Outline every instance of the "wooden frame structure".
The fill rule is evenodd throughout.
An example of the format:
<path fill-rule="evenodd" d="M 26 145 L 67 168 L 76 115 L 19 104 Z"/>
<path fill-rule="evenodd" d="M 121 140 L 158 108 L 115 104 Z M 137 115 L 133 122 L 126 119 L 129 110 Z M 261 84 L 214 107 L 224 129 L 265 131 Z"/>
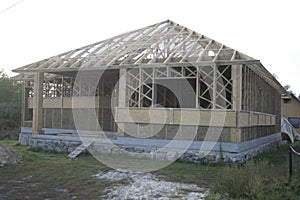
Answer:
<path fill-rule="evenodd" d="M 211 126 L 223 129 L 220 140 L 227 142 L 242 142 L 280 132 L 280 98 L 284 90 L 274 77 L 267 71 L 259 61 L 205 36 L 168 20 L 70 51 L 15 69 L 19 74 L 15 79 L 24 81 L 23 126 L 29 126 L 30 119 L 33 115 L 33 133 L 42 133 L 42 127 L 66 129 L 75 129 L 71 109 L 86 109 L 90 112 L 96 112 L 98 119 L 88 119 L 85 128 L 89 130 L 99 129 L 99 123 L 103 130 L 112 131 L 118 131 L 119 135 L 128 136 L 130 135 L 171 139 L 174 131 L 180 129 L 183 139 L 188 135 L 188 131 L 191 127 L 197 129 L 196 140 L 203 140 L 207 127 Z M 183 94 L 178 98 L 164 84 L 170 85 L 177 88 Z M 188 94 L 181 86 L 184 82 L 188 83 L 193 92 Z M 211 115 L 226 115 L 222 122 L 216 117 L 212 122 Z M 151 132 L 155 127 L 163 125 L 159 133 L 155 135 Z M 79 73 L 85 73 L 87 78 L 80 80 L 75 79 Z M 167 119 L 162 120 L 159 116 L 162 111 L 168 115 Z M 98 72 L 102 74 L 99 80 L 90 77 Z M 151 125 L 149 130 L 142 129 L 145 124 Z M 78 102 L 76 107 L 72 106 L 71 99 Z M 154 119 L 149 119 L 149 112 L 154 113 Z M 97 84 L 93 86 L 93 80 L 97 80 Z M 196 114 L 201 118 L 193 118 Z"/>

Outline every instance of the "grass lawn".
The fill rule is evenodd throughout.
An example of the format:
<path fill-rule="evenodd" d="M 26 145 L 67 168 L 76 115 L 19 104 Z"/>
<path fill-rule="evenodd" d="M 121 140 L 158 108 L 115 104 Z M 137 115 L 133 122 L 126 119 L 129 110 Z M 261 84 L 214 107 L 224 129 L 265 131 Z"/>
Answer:
<path fill-rule="evenodd" d="M 0 168 L 0 199 L 69 199 L 73 198 L 82 199 L 97 199 L 103 190 L 112 183 L 108 181 L 102 180 L 101 181 L 92 179 L 91 175 L 96 173 L 99 170 L 109 169 L 87 154 L 82 156 L 77 159 L 73 160 L 67 158 L 67 154 L 63 153 L 59 153 L 42 151 L 35 151 L 28 148 L 28 147 L 19 145 L 17 141 L 0 141 L 17 150 L 23 155 L 23 164 L 5 166 Z"/>
<path fill-rule="evenodd" d="M 105 189 L 116 184 L 121 184 L 123 181 L 117 181 L 95 180 L 91 176 L 101 170 L 109 170 L 109 168 L 102 164 L 89 154 L 85 153 L 73 160 L 67 158 L 67 153 L 58 153 L 32 149 L 25 146 L 21 146 L 17 141 L 9 140 L 1 140 L 2 143 L 13 148 L 18 151 L 23 155 L 23 163 L 15 165 L 7 165 L 0 168 L 0 199 L 85 199 L 96 199 L 105 193 Z M 202 187 L 213 187 L 217 177 L 221 175 L 228 166 L 223 164 L 196 164 L 177 161 L 167 167 L 153 173 L 163 175 L 167 181 L 171 181 L 197 184 Z M 275 152 L 269 153 L 264 153 L 254 158 L 254 160 L 267 160 L 272 166 L 272 173 L 276 176 L 288 176 L 288 171 L 287 167 L 288 161 L 288 145 L 285 145 Z M 294 176 L 300 176 L 300 158 L 294 156 Z M 300 148 L 295 148 L 300 151 Z"/>

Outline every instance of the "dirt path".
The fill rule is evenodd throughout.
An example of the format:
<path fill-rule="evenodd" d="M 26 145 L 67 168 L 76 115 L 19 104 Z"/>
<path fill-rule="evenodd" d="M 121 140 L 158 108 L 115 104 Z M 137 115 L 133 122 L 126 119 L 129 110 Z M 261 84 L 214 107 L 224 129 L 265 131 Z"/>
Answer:
<path fill-rule="evenodd" d="M 22 160 L 22 156 L 16 151 L 8 147 L 1 143 L 0 144 L 0 167 L 6 164 L 14 164 L 18 163 Z"/>

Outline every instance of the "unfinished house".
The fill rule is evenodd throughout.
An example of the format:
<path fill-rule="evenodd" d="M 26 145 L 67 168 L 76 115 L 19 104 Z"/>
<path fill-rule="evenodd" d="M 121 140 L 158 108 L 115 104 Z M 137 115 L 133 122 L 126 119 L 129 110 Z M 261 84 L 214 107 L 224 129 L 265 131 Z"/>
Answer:
<path fill-rule="evenodd" d="M 284 90 L 281 86 L 259 61 L 214 40 L 171 21 L 167 20 L 150 26 L 123 34 L 24 66 L 13 71 L 19 73 L 16 79 L 23 81 L 23 88 L 22 134 L 32 138 L 37 134 L 65 134 L 75 135 L 77 130 L 115 134 L 117 141 L 125 138 L 141 140 L 145 143 L 159 144 L 154 141 L 185 140 L 193 140 L 191 148 L 200 149 L 204 141 L 215 142 L 214 152 L 219 150 L 222 143 L 222 151 L 247 157 L 250 151 L 256 152 L 280 141 L 281 94 Z"/>
<path fill-rule="evenodd" d="M 289 94 L 287 95 L 283 95 L 282 98 L 282 117 L 286 118 L 293 127 L 299 134 L 300 132 L 300 100 L 293 94 Z"/>

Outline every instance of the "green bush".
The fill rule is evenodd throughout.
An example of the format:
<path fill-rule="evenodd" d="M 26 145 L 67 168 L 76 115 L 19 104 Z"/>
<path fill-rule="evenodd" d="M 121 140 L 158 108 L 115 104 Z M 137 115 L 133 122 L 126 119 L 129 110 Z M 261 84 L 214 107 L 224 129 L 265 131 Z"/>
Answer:
<path fill-rule="evenodd" d="M 207 199 L 212 198 L 211 196 L 218 194 L 225 196 L 229 198 L 240 199 L 270 199 L 274 200 L 289 199 L 300 199 L 300 184 L 298 176 L 289 181 L 285 173 L 281 176 L 276 176 L 273 172 L 273 167 L 268 162 L 264 161 L 254 162 L 256 161 L 250 161 L 245 164 L 241 165 L 237 165 L 227 166 L 224 171 L 217 179 L 215 184 L 212 189 L 212 193 Z"/>
<path fill-rule="evenodd" d="M 0 130 L 0 140 L 6 139 L 13 140 L 18 140 L 20 131 L 20 128 L 13 128 L 15 129 L 4 130 Z"/>
<path fill-rule="evenodd" d="M 0 71 L 0 139 L 17 139 L 20 127 L 21 121 L 21 85 L 22 84 L 13 82 L 8 76 Z"/>

